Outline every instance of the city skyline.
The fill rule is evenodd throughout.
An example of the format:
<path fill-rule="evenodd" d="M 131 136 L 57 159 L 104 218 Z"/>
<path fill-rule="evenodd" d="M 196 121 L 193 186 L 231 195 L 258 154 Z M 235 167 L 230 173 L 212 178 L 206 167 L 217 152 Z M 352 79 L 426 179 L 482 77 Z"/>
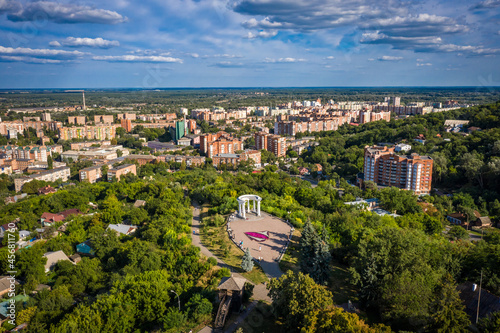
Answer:
<path fill-rule="evenodd" d="M 500 51 L 500 0 L 474 1 L 418 2 L 358 0 L 354 1 L 326 0 L 303 1 L 295 0 L 185 1 L 177 0 L 140 2 L 123 0 L 114 0 L 105 2 L 81 1 L 77 4 L 71 2 L 0 0 L 0 70 L 2 74 L 0 89 L 59 88 L 128 88 L 155 89 L 159 88 L 238 87 L 430 86 L 500 86 L 500 72 L 497 58 Z"/>

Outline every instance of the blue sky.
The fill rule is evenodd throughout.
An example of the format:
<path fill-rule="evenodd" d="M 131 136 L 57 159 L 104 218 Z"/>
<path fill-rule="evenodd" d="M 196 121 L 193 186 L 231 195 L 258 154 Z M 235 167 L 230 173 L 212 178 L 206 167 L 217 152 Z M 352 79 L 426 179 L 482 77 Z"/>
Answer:
<path fill-rule="evenodd" d="M 500 0 L 446 0 L 442 1 L 394 0 L 156 0 L 56 1 L 0 0 L 0 88 L 90 88 L 129 87 L 149 89 L 164 87 L 262 87 L 313 86 L 500 86 Z"/>

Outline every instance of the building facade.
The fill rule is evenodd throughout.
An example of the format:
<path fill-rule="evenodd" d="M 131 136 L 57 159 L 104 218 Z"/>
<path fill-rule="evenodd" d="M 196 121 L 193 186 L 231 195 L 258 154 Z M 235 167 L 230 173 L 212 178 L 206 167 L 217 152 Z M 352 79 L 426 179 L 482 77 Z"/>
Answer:
<path fill-rule="evenodd" d="M 23 185 L 34 180 L 39 180 L 43 181 L 52 182 L 59 180 L 66 181 L 70 178 L 70 167 L 58 167 L 60 168 L 55 168 L 51 170 L 44 171 L 38 174 L 32 175 L 26 177 L 18 178 L 14 180 L 15 187 L 15 191 L 17 192 L 21 191 Z"/>
<path fill-rule="evenodd" d="M 205 134 L 200 137 L 200 152 L 204 153 L 207 157 L 211 158 L 216 155 L 223 154 L 233 154 L 237 151 L 243 149 L 242 141 L 229 135 L 228 133 L 222 131 L 214 134 Z"/>
<path fill-rule="evenodd" d="M 136 169 L 136 165 L 134 164 L 125 164 L 115 168 L 109 169 L 108 172 L 107 177 L 108 181 L 112 181 L 115 176 L 118 181 L 119 181 L 121 177 L 127 174 L 131 173 L 135 175 L 137 174 Z"/>
<path fill-rule="evenodd" d="M 80 139 L 95 140 L 110 140 L 116 137 L 116 125 L 97 125 L 95 126 L 73 127 L 69 127 L 59 128 L 59 138 L 63 140 L 70 140 L 74 138 Z"/>
<path fill-rule="evenodd" d="M 257 150 L 261 150 L 263 149 L 271 152 L 278 157 L 286 155 L 286 139 L 278 135 L 274 135 L 263 132 L 257 132 L 255 135 L 255 142 Z"/>
<path fill-rule="evenodd" d="M 407 155 L 399 155 L 395 154 L 395 148 L 386 146 L 374 146 L 370 147 L 365 147 L 364 176 L 364 181 L 372 181 L 381 186 L 393 186 L 402 189 L 413 191 L 416 195 L 429 194 L 431 189 L 433 161 L 431 157 L 415 154 Z"/>
<path fill-rule="evenodd" d="M 228 164 L 236 166 L 243 161 L 252 160 L 255 167 L 260 167 L 261 163 L 261 152 L 256 150 L 248 150 L 238 154 L 230 153 L 223 153 L 216 155 L 212 157 L 214 167 L 217 167 L 222 164 Z"/>

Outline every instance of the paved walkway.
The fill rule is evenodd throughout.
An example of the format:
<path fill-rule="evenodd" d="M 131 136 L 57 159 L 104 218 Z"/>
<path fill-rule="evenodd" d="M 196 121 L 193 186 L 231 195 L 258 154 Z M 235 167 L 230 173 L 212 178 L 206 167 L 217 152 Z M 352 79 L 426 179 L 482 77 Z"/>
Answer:
<path fill-rule="evenodd" d="M 218 266 L 230 268 L 226 263 L 214 255 L 202 244 L 200 235 L 201 221 L 201 207 L 195 202 L 193 202 L 193 216 L 191 230 L 192 244 L 200 248 L 200 252 L 207 257 L 212 257 L 217 260 Z M 237 329 L 239 324 L 246 318 L 257 304 L 257 300 L 261 300 L 271 302 L 267 289 L 265 284 L 259 284 L 254 287 L 253 297 L 254 301 L 248 306 L 247 310 L 238 317 L 235 322 L 228 327 L 224 332 L 232 333 Z M 207 326 L 197 332 L 200 333 L 210 333 L 214 332 L 213 327 Z M 270 272 L 273 275 L 277 275 L 276 268 L 272 267 L 273 271 Z M 264 267 L 262 267 L 265 273 L 270 276 L 268 272 Z M 281 271 L 279 271 L 279 277 L 282 275 Z M 276 262 L 277 268 L 279 270 L 279 266 Z"/>

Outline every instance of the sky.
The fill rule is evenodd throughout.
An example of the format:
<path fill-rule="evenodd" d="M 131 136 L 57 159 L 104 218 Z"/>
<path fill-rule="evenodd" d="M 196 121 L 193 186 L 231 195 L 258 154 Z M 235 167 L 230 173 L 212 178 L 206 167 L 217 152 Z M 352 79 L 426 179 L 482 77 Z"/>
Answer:
<path fill-rule="evenodd" d="M 365 86 L 500 86 L 500 0 L 347 0 L 154 0 L 58 1 L 0 0 L 0 88 L 133 88 L 150 89 L 176 87 L 292 87 Z"/>

